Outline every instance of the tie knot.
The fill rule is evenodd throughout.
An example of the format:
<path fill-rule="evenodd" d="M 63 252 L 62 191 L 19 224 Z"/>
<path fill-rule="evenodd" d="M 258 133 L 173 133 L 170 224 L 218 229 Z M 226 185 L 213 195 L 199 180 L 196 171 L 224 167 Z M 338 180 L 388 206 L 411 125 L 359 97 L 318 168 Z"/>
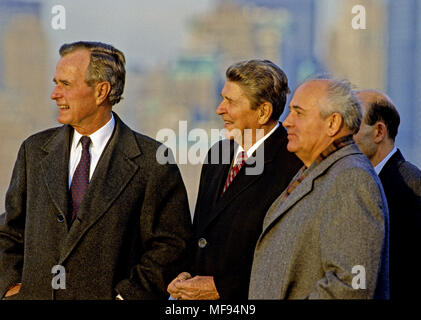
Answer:
<path fill-rule="evenodd" d="M 89 146 L 91 142 L 91 141 L 90 137 L 86 136 L 82 136 L 80 140 L 83 149 L 88 150 Z"/>

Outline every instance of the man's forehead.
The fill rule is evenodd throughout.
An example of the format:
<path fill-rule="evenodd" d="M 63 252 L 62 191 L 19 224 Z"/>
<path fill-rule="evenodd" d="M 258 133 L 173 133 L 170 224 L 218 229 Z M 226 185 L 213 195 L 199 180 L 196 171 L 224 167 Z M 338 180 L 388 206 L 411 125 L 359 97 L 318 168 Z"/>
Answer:
<path fill-rule="evenodd" d="M 329 85 L 332 81 L 331 80 L 321 79 L 314 79 L 316 80 L 311 80 L 307 81 L 300 85 L 298 89 L 297 90 L 299 89 L 306 92 L 306 93 L 312 95 L 316 95 L 314 96 L 325 94 Z"/>
<path fill-rule="evenodd" d="M 58 65 L 70 65 L 75 66 L 81 68 L 85 67 L 89 65 L 90 59 L 90 52 L 86 49 L 79 49 L 75 51 L 62 56 L 58 63 Z"/>
<path fill-rule="evenodd" d="M 90 60 L 90 51 L 81 49 L 74 52 L 63 55 L 57 64 L 56 72 L 56 76 L 60 77 L 62 75 L 68 77 L 81 73 L 85 73 L 89 64 Z"/>
<path fill-rule="evenodd" d="M 303 108 L 314 106 L 318 106 L 318 101 L 320 101 L 327 91 L 328 84 L 329 84 L 328 80 L 311 80 L 306 82 L 299 86 L 293 96 L 291 101 L 290 106 L 298 105 Z"/>
<path fill-rule="evenodd" d="M 240 85 L 238 83 L 227 80 L 221 92 L 221 95 L 225 96 L 225 95 L 230 97 L 232 98 L 236 98 L 241 96 L 244 95 L 244 92 Z"/>

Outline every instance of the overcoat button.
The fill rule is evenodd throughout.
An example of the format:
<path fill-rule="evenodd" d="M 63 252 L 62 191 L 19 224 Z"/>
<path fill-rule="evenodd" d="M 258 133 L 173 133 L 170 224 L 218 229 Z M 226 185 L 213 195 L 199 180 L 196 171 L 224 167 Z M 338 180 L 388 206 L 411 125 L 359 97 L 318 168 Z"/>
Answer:
<path fill-rule="evenodd" d="M 202 248 L 206 247 L 207 243 L 206 239 L 202 238 L 201 237 L 198 241 L 198 245 L 201 249 Z"/>
<path fill-rule="evenodd" d="M 61 214 L 57 214 L 57 221 L 61 223 L 65 221 L 65 217 Z"/>

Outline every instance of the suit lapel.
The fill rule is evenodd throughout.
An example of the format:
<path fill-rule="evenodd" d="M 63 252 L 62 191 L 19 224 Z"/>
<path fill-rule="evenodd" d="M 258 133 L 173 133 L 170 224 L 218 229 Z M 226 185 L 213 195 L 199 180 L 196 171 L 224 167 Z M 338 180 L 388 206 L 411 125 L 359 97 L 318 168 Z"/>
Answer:
<path fill-rule="evenodd" d="M 69 207 L 68 178 L 68 168 L 70 148 L 70 142 L 73 131 L 71 127 L 66 125 L 60 128 L 57 134 L 52 138 L 43 146 L 42 150 L 48 154 L 41 160 L 41 166 L 43 173 L 44 180 L 51 198 L 58 211 L 64 216 L 67 216 Z"/>
<path fill-rule="evenodd" d="M 66 259 L 81 238 L 96 221 L 105 214 L 139 169 L 138 165 L 132 160 L 142 154 L 134 136 L 132 131 L 114 114 L 116 121 L 116 126 L 113 134 L 101 157 L 95 170 L 86 193 L 79 209 L 77 217 L 69 231 L 64 243 L 62 252 L 61 263 Z"/>
<path fill-rule="evenodd" d="M 394 175 L 394 171 L 404 162 L 405 162 L 405 159 L 399 149 L 397 149 L 397 151 L 390 158 L 386 163 L 380 172 L 379 175 L 382 181 L 390 174 Z"/>
<path fill-rule="evenodd" d="M 276 220 L 285 213 L 295 204 L 308 194 L 313 188 L 313 183 L 316 178 L 321 174 L 321 172 L 313 173 L 306 177 L 288 197 L 284 202 L 281 199 L 285 191 L 276 199 L 269 209 L 265 217 L 263 225 L 263 233 L 273 224 L 275 220 Z M 298 175 L 292 179 L 296 179 Z M 302 171 L 300 169 L 299 173 Z"/>
<path fill-rule="evenodd" d="M 214 217 L 215 208 L 220 200 L 222 191 L 230 168 L 230 163 L 225 163 L 222 161 L 225 153 L 229 153 L 229 158 L 231 163 L 236 146 L 232 140 L 221 140 L 216 147 L 219 152 L 215 162 L 213 159 L 207 159 L 208 163 L 205 163 L 206 169 L 205 180 L 200 182 L 206 190 L 200 200 L 200 202 L 206 205 L 200 207 L 200 214 L 196 209 L 194 216 L 194 225 L 198 225 L 202 230 L 202 227 L 206 227 Z M 200 218 L 200 224 L 198 221 Z"/>
<path fill-rule="evenodd" d="M 215 200 L 207 213 L 202 215 L 203 216 L 200 226 L 204 229 L 238 197 L 253 185 L 262 176 L 263 172 L 259 174 L 246 174 L 246 169 L 256 167 L 252 159 L 248 159 L 243 167 L 234 179 L 222 197 L 220 196 L 223 186 L 225 183 L 230 165 L 219 166 L 217 170 L 219 172 L 217 189 L 211 191 L 215 193 Z M 256 152 L 264 151 L 264 158 L 262 159 L 264 162 L 263 168 L 273 161 L 278 152 L 280 152 L 280 147 L 282 143 L 282 139 L 286 139 L 285 129 L 280 125 L 271 136 L 266 139 Z M 231 159 L 231 163 L 234 156 L 234 152 L 232 152 Z M 258 155 L 255 159 L 259 160 Z M 236 144 L 233 150 L 236 150 Z"/>
<path fill-rule="evenodd" d="M 314 181 L 320 176 L 324 174 L 334 163 L 348 155 L 361 153 L 355 144 L 350 144 L 335 152 L 314 168 L 309 174 L 292 192 L 285 201 L 281 200 L 282 196 L 285 191 L 277 198 L 269 209 L 264 220 L 263 229 L 261 236 L 262 237 L 275 222 L 292 207 L 309 193 L 313 190 Z M 301 169 L 292 180 L 296 179 L 301 172 Z"/>

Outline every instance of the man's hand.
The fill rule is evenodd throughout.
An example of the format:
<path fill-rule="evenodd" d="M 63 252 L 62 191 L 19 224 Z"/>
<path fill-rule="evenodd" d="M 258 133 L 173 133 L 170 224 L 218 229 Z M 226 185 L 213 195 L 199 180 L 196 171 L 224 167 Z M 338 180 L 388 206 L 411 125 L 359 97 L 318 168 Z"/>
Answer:
<path fill-rule="evenodd" d="M 173 298 L 183 300 L 216 300 L 220 298 L 218 293 L 212 276 L 196 276 L 192 278 L 190 274 L 186 272 L 183 272 L 176 277 L 168 286 L 167 290 Z"/>
<path fill-rule="evenodd" d="M 189 272 L 182 272 L 168 285 L 167 290 L 169 294 L 170 292 L 171 297 L 175 299 L 179 299 L 180 292 L 179 294 L 178 290 L 179 291 L 177 287 L 175 287 L 175 283 L 186 280 L 192 278 Z"/>
<path fill-rule="evenodd" d="M 6 292 L 4 297 L 6 298 L 8 297 L 16 294 L 19 293 L 21 286 L 20 282 L 19 284 L 13 286 L 9 288 L 7 292 Z"/>

